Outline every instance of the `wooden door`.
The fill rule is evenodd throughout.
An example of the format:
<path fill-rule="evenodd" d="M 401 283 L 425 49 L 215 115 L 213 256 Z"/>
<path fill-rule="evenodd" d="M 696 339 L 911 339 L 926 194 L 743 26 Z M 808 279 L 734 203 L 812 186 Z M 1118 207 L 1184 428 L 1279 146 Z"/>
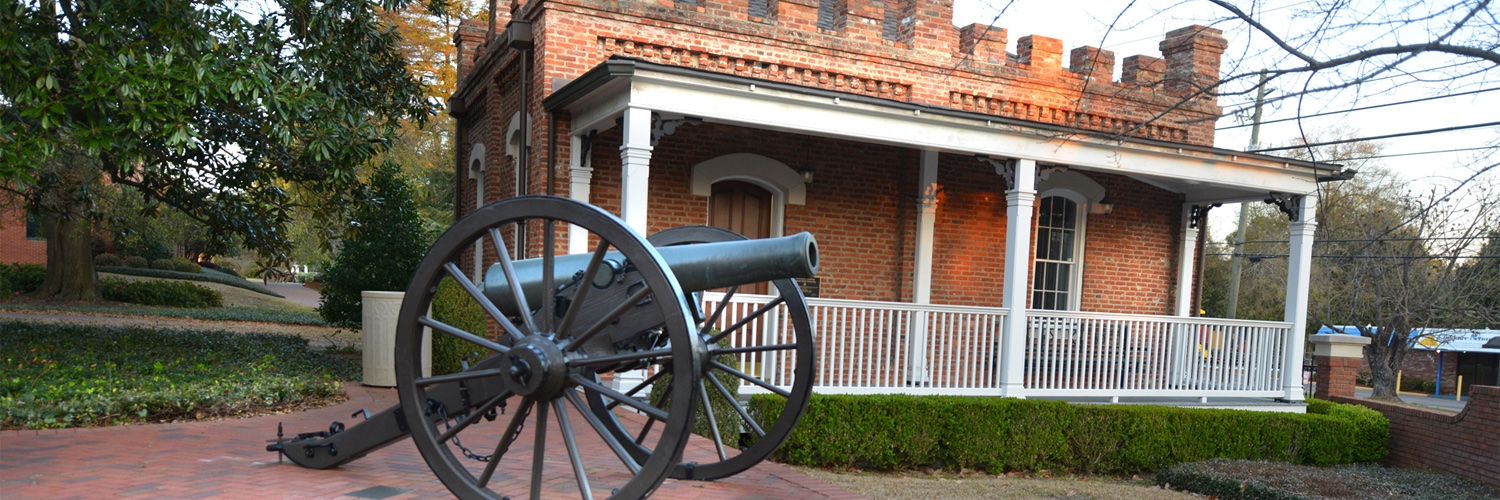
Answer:
<path fill-rule="evenodd" d="M 771 238 L 771 205 L 774 199 L 769 191 L 756 185 L 740 181 L 722 181 L 713 185 L 709 214 L 709 225 L 733 231 L 752 239 Z M 768 289 L 767 283 L 759 283 L 754 285 L 741 286 L 740 291 L 744 293 L 765 294 Z"/>

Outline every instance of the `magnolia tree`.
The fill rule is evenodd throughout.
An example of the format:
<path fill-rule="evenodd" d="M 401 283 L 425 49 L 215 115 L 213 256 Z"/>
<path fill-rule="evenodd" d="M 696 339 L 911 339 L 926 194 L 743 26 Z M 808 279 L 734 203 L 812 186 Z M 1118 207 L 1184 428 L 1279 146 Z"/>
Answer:
<path fill-rule="evenodd" d="M 169 204 L 198 222 L 213 236 L 239 236 L 245 244 L 280 261 L 290 247 L 285 229 L 295 208 L 287 192 L 294 187 L 318 193 L 326 209 L 354 196 L 361 184 L 360 167 L 389 147 L 403 123 L 423 124 L 438 106 L 408 68 L 398 32 L 379 16 L 383 9 L 405 9 L 414 0 L 269 1 L 249 4 L 220 0 L 163 1 L 157 0 L 34 0 L 8 3 L 0 11 L 0 186 L 20 195 L 42 216 L 49 240 L 48 273 L 42 295 L 80 300 L 98 297 L 90 253 L 93 206 L 99 182 L 130 189 L 149 201 Z M 439 11 L 447 2 L 428 0 Z"/>

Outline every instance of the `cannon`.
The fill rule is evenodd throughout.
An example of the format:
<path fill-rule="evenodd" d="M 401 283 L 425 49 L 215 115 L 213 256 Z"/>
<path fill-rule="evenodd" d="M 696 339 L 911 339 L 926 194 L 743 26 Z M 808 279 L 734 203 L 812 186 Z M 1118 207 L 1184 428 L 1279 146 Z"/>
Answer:
<path fill-rule="evenodd" d="M 456 497 L 467 498 L 541 497 L 562 488 L 581 497 L 643 498 L 668 479 L 713 480 L 737 474 L 764 460 L 787 438 L 805 410 L 814 379 L 814 345 L 807 304 L 794 279 L 817 274 L 817 245 L 810 234 L 758 240 L 710 227 L 676 227 L 644 239 L 611 214 L 587 204 L 557 197 L 525 196 L 493 202 L 458 221 L 436 241 L 414 275 L 402 303 L 395 340 L 398 404 L 350 426 L 335 421 L 328 429 L 286 437 L 280 428 L 267 449 L 301 466 L 322 469 L 341 465 L 410 436 L 431 470 Z M 485 314 L 485 331 L 472 331 L 440 321 L 430 311 L 441 280 L 452 280 Z M 425 336 L 457 338 L 474 353 L 458 372 L 423 375 L 419 348 Z M 762 420 L 744 408 L 735 389 L 781 398 L 783 408 Z M 590 252 L 557 256 L 558 238 L 571 229 L 585 232 Z M 459 262 L 480 254 L 490 264 L 477 284 Z M 740 287 L 765 282 L 772 293 L 736 296 Z M 687 446 L 696 425 L 713 446 Z M 584 453 L 587 446 L 608 452 Z"/>

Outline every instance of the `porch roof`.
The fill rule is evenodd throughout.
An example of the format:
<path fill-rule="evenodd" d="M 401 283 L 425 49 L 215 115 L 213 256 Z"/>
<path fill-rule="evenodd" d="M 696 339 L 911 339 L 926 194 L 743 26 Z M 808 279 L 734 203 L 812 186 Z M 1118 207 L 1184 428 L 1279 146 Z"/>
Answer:
<path fill-rule="evenodd" d="M 1068 126 L 1026 121 L 943 107 L 904 102 L 618 57 L 613 57 L 557 89 L 542 102 L 548 111 L 566 110 L 572 114 L 574 132 L 611 129 L 627 107 L 649 109 L 670 118 L 690 116 L 712 122 L 962 154 L 1035 160 L 1039 163 L 1121 174 L 1184 195 L 1188 203 L 1232 202 L 1264 199 L 1268 193 L 1308 194 L 1315 191 L 1317 182 L 1334 177 L 1340 165 L 1132 137 L 1122 138 Z"/>

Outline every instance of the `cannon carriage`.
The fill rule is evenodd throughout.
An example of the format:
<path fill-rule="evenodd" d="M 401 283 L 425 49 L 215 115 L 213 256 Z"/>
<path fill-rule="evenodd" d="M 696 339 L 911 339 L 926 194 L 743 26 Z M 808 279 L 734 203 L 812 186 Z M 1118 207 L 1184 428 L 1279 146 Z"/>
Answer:
<path fill-rule="evenodd" d="M 590 205 L 556 197 L 532 196 L 497 201 L 460 220 L 435 242 L 408 286 L 396 332 L 396 378 L 400 403 L 349 427 L 336 422 L 328 430 L 278 437 L 268 448 L 302 466 L 321 469 L 338 466 L 410 436 L 433 473 L 459 498 L 541 497 L 544 488 L 571 474 L 567 487 L 581 497 L 642 498 L 668 479 L 714 480 L 740 473 L 768 457 L 789 435 L 805 409 L 814 378 L 814 344 L 806 302 L 793 279 L 817 274 L 817 246 L 809 233 L 757 241 L 710 227 L 675 228 L 643 239 L 613 215 Z M 485 313 L 490 331 L 473 332 L 436 320 L 429 312 L 440 280 L 453 279 Z M 457 373 L 421 374 L 420 345 L 426 335 L 457 337 L 477 355 Z M 769 281 L 774 300 L 732 323 L 722 314 L 739 287 Z M 784 400 L 784 409 L 762 422 L 741 406 L 729 383 Z M 460 269 L 460 260 L 481 244 L 496 260 L 477 284 Z M 592 252 L 555 256 L 558 236 L 568 231 L 583 231 Z M 518 234 L 541 241 L 532 258 L 515 258 L 506 243 Z M 706 422 L 711 450 L 685 453 L 696 420 Z M 719 418 L 711 399 L 729 400 L 737 418 Z M 714 307 L 704 307 L 700 291 L 721 290 L 727 296 Z M 776 360 L 747 369 L 725 359 Z M 583 454 L 581 442 L 610 452 Z M 719 428 L 724 420 L 738 428 Z"/>

